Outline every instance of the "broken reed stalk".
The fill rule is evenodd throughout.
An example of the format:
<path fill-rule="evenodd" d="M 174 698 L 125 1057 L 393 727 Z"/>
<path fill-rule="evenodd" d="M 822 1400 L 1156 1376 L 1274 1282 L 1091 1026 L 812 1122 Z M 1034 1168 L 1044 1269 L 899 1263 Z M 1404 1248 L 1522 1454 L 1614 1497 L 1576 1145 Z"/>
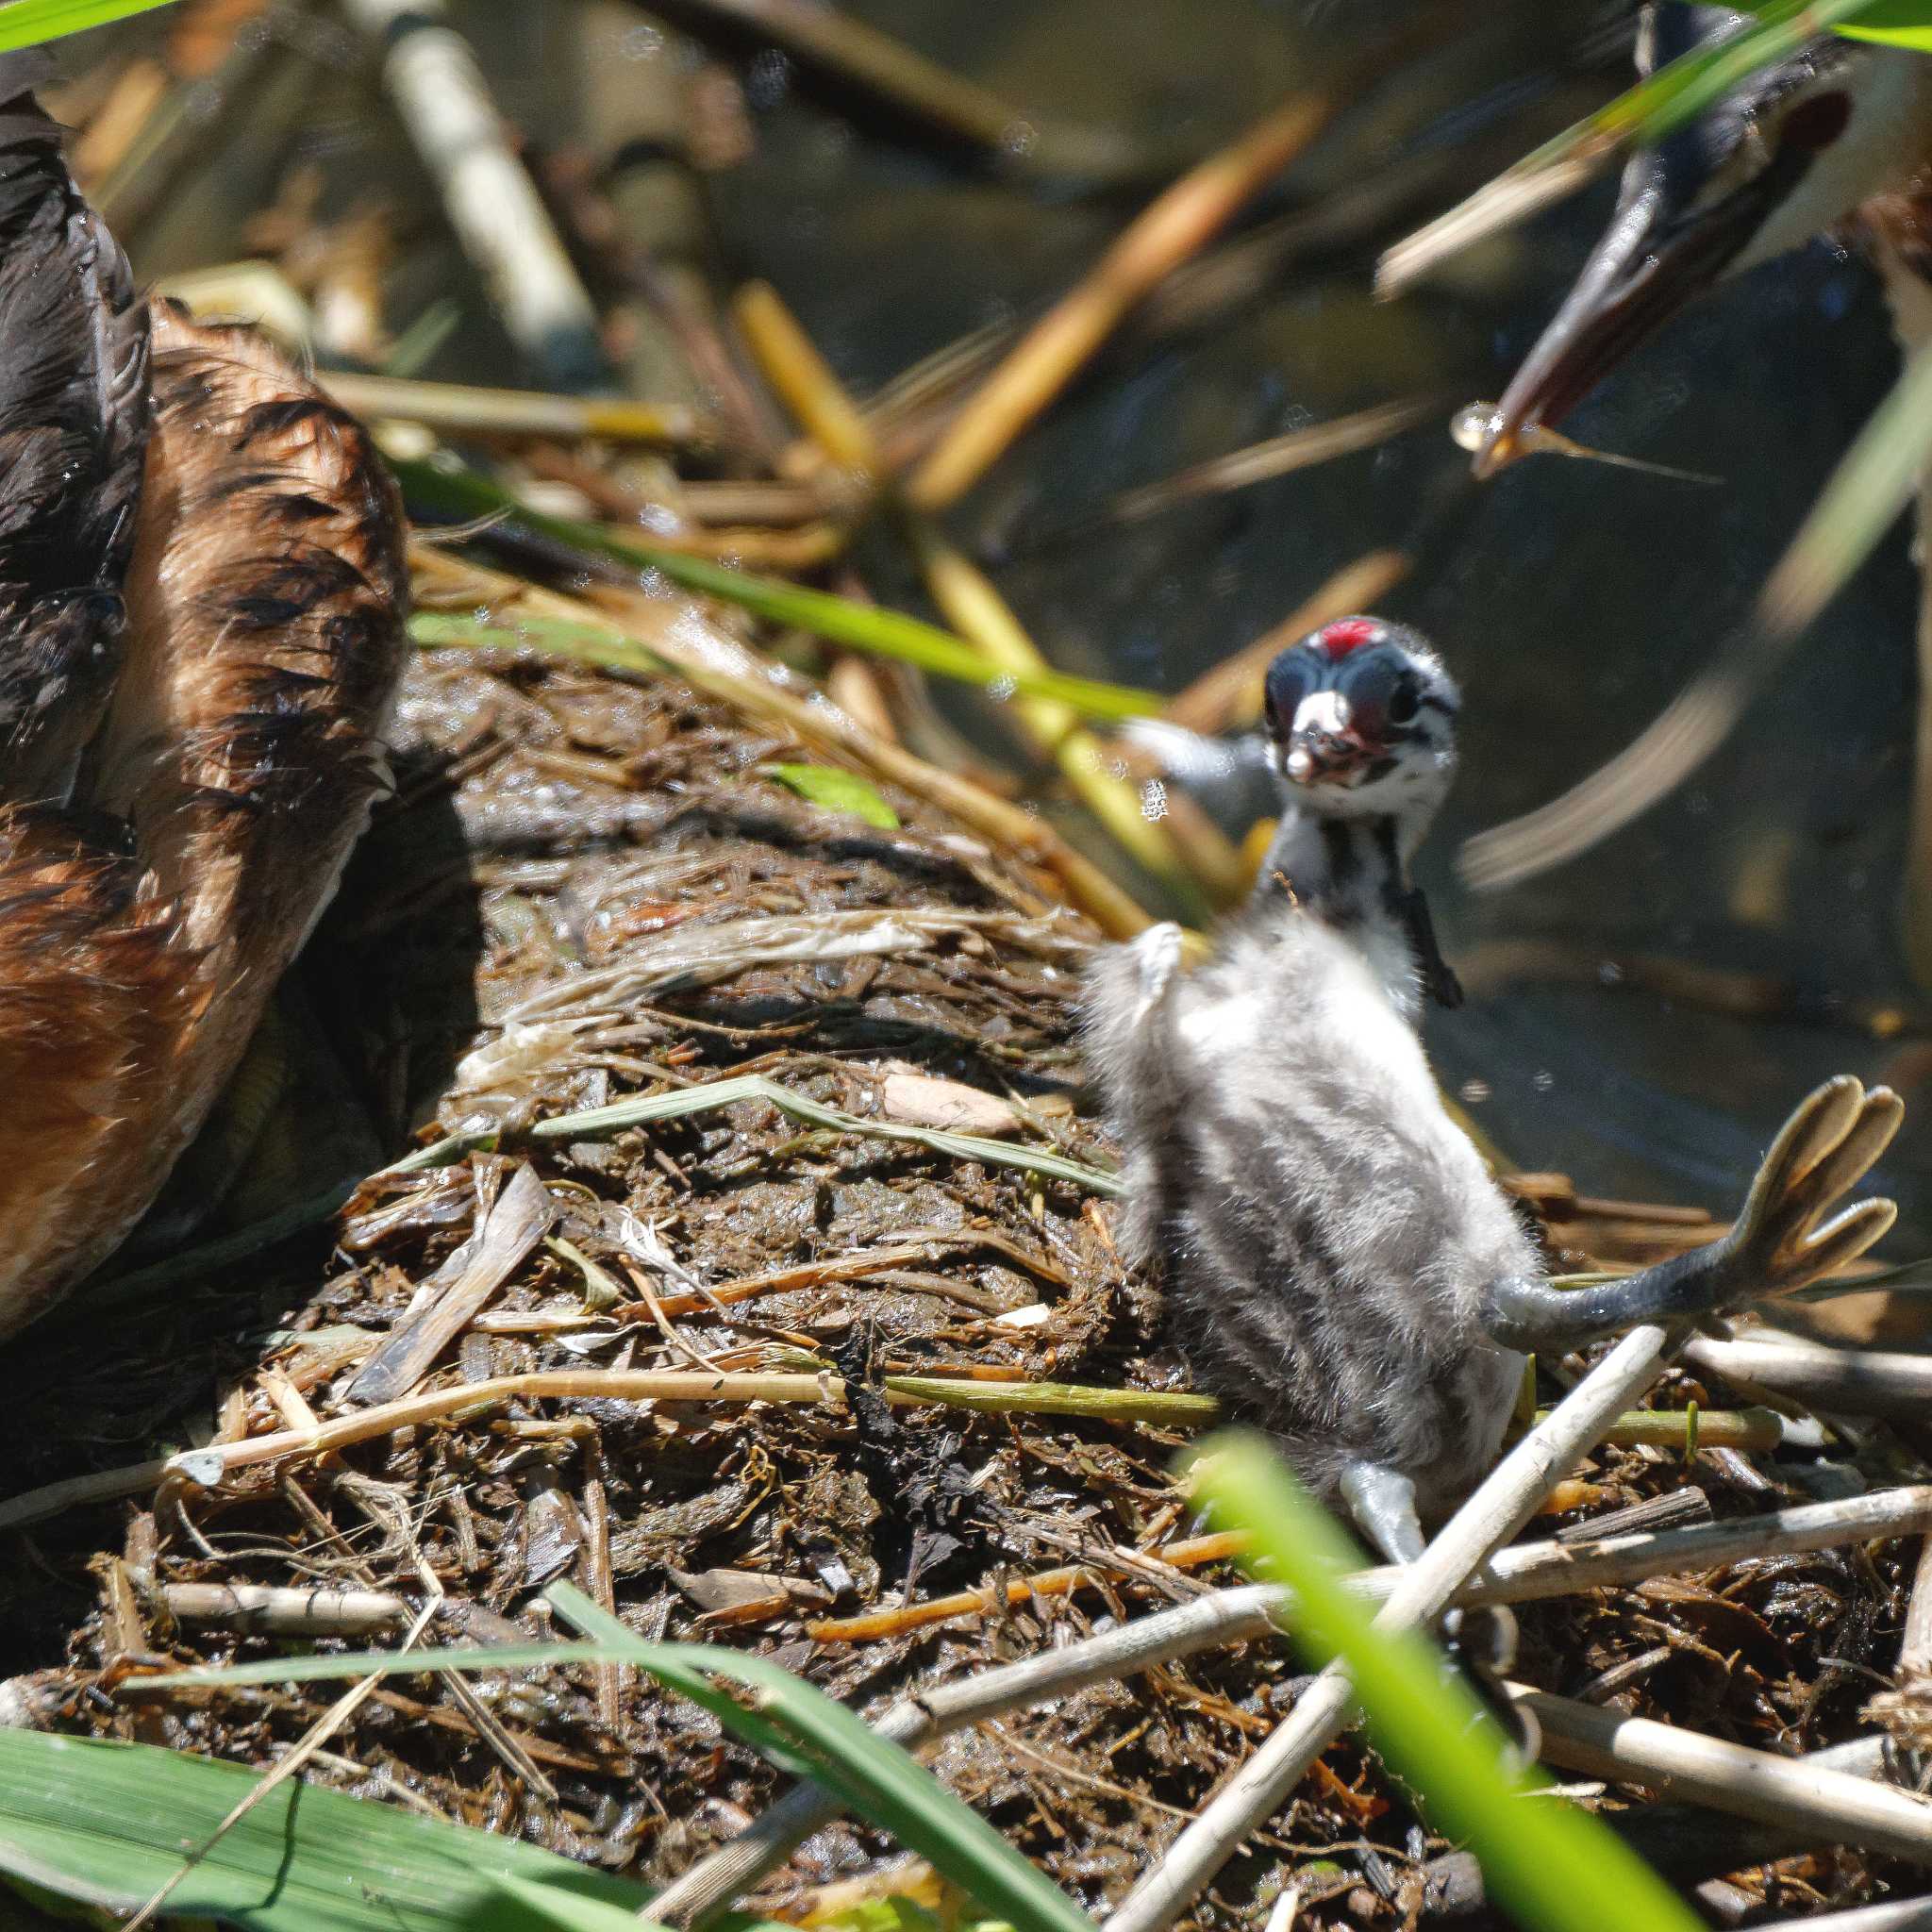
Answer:
<path fill-rule="evenodd" d="M 1932 1401 L 1932 1357 L 1865 1349 L 1843 1349 L 1795 1340 L 1715 1339 L 1699 1336 L 1685 1345 L 1684 1357 L 1699 1369 L 1723 1376 L 1734 1376 L 1778 1395 L 1793 1398 L 1813 1408 L 1851 1415 L 1913 1418 L 1924 1416 Z"/>
<path fill-rule="evenodd" d="M 1899 1681 L 1932 1671 L 1932 1537 L 1927 1537 L 1921 1546 L 1908 1600 L 1906 1619 L 1901 1637 L 1895 1677 Z"/>
<path fill-rule="evenodd" d="M 1434 1621 L 1495 1548 L 1526 1523 L 1552 1484 L 1596 1443 L 1624 1407 L 1651 1387 L 1676 1338 L 1664 1328 L 1647 1324 L 1631 1329 L 1546 1419 L 1509 1452 L 1414 1564 L 1406 1567 L 1375 1621 L 1377 1629 L 1407 1628 Z M 1230 1778 L 1107 1923 L 1103 1932 L 1163 1932 L 1191 1907 L 1236 1850 L 1275 1811 L 1348 1719 L 1354 1704 L 1354 1681 L 1339 1661 L 1324 1669 L 1279 1727 Z"/>
<path fill-rule="evenodd" d="M 1833 1842 L 1848 1842 L 1924 1864 L 1932 1861 L 1932 1800 L 1881 1783 L 1512 1684 L 1511 1699 L 1533 1717 L 1542 1732 L 1541 1756 L 1553 1765 L 1603 1780 L 1656 1787 L 1731 1815 L 1812 1832 Z"/>
<path fill-rule="evenodd" d="M 869 490 L 881 492 L 916 559 L 931 596 L 949 625 L 1003 671 L 1024 675 L 1051 668 L 997 588 L 928 521 L 905 506 L 863 415 L 791 311 L 768 284 L 753 282 L 739 291 L 733 314 L 760 369 L 802 426 L 836 465 L 863 478 Z M 1168 891 L 1197 922 L 1208 912 L 1193 874 L 1158 819 L 1144 810 L 1140 790 L 1113 774 L 1109 755 L 1100 740 L 1068 706 L 1040 697 L 1014 697 L 1010 713 L 1036 752 L 1054 760 L 1074 791 L 1118 846 Z"/>
<path fill-rule="evenodd" d="M 1193 464 L 1160 480 L 1121 492 L 1108 500 L 1098 514 L 1105 520 L 1120 523 L 1139 522 L 1189 500 L 1231 492 L 1381 444 L 1440 412 L 1441 405 L 1436 397 L 1419 396 L 1378 405 L 1253 443 L 1241 449 Z"/>
<path fill-rule="evenodd" d="M 403 419 L 442 433 L 509 438 L 553 438 L 573 441 L 590 439 L 624 443 L 703 445 L 716 441 L 716 428 L 696 408 L 682 403 L 658 404 L 493 388 L 329 370 L 318 372 L 315 379 L 341 406 L 368 420 Z"/>
<path fill-rule="evenodd" d="M 1147 159 L 1135 143 L 1114 130 L 1050 120 L 1018 108 L 976 83 L 960 76 L 861 20 L 808 0 L 675 0 L 667 9 L 696 33 L 721 25 L 755 39 L 755 45 L 778 47 L 805 65 L 821 69 L 841 83 L 874 96 L 897 114 L 977 148 L 1002 172 L 1021 173 L 1035 178 L 1108 183 L 1136 178 L 1147 169 Z"/>
<path fill-rule="evenodd" d="M 609 373 L 601 345 L 597 313 L 525 168 L 505 143 L 503 117 L 468 43 L 448 24 L 442 0 L 344 0 L 344 9 L 353 24 L 383 49 L 383 82 L 441 193 L 453 229 L 482 274 L 509 336 L 552 387 L 575 391 L 608 384 Z"/>
<path fill-rule="evenodd" d="M 74 1505 L 141 1492 L 173 1474 L 207 1488 L 232 1471 L 293 1457 L 327 1454 L 418 1424 L 459 1419 L 519 1399 L 617 1400 L 625 1402 L 835 1404 L 843 1402 L 844 1382 L 835 1375 L 779 1372 L 606 1371 L 591 1369 L 533 1372 L 451 1386 L 366 1408 L 309 1429 L 287 1429 L 200 1448 L 89 1476 L 62 1480 L 0 1504 L 0 1530 L 43 1520 Z M 990 1383 L 919 1376 L 887 1376 L 881 1386 L 894 1406 L 937 1406 L 982 1412 L 1055 1414 L 1099 1420 L 1187 1425 L 1211 1421 L 1216 1407 L 1211 1398 L 1189 1394 L 1042 1383 Z"/>
<path fill-rule="evenodd" d="M 592 605 L 483 567 L 455 561 L 418 542 L 411 550 L 412 569 L 432 595 L 440 583 L 463 602 L 488 602 L 493 613 L 510 616 L 520 609 L 593 631 L 614 633 L 613 645 L 628 645 L 638 655 L 629 662 L 617 647 L 587 660 L 646 676 L 671 671 L 692 687 L 753 716 L 780 722 L 807 742 L 836 749 L 874 774 L 934 805 L 992 841 L 999 850 L 1042 868 L 1056 876 L 1068 898 L 1110 938 L 1132 938 L 1151 924 L 1148 914 L 1104 872 L 1033 814 L 881 739 L 819 695 L 786 688 L 794 680 L 713 624 L 686 600 L 626 595 L 622 602 Z"/>
<path fill-rule="evenodd" d="M 1823 1446 L 1823 1438 L 1816 1424 L 1794 1420 L 1764 1406 L 1741 1409 L 1707 1409 L 1693 1407 L 1685 1410 L 1633 1410 L 1618 1416 L 1601 1439 L 1606 1445 L 1620 1447 L 1654 1446 L 1691 1453 L 1696 1449 L 1727 1448 L 1749 1454 L 1767 1454 L 1794 1441 L 1811 1449 Z M 1555 1411 L 1539 1411 L 1540 1423 Z"/>
<path fill-rule="evenodd" d="M 1787 1554 L 1920 1532 L 1932 1525 L 1932 1485 L 1922 1485 L 1687 1529 L 1634 1533 L 1582 1545 L 1546 1541 L 1499 1551 L 1453 1598 L 1458 1605 L 1518 1602 L 1636 1583 L 1657 1575 L 1700 1573 L 1750 1557 Z M 1274 1635 L 1293 1610 L 1292 1593 L 1279 1585 L 1246 1585 L 1222 1591 L 1031 1657 L 918 1691 L 888 1708 L 874 1726 L 899 1743 L 913 1744 L 976 1722 L 1209 1649 Z M 781 1865 L 794 1846 L 840 1814 L 841 1806 L 811 1784 L 799 1785 L 734 1839 L 694 1864 L 654 1900 L 654 1916 L 674 1925 L 699 1922 L 750 1890 Z M 1385 1602 L 1403 1573 L 1395 1566 L 1380 1566 L 1347 1578 L 1347 1587 Z"/>
<path fill-rule="evenodd" d="M 1036 1598 L 1064 1596 L 1103 1582 L 1108 1574 L 1104 1561 L 1093 1559 L 906 1606 L 844 1618 L 809 1622 L 805 1634 L 820 1643 L 854 1642 L 898 1635 L 962 1616 L 982 1614 L 998 1607 L 1014 1607 Z M 1251 1541 L 1245 1531 L 1209 1534 L 1135 1553 L 1134 1557 L 1179 1570 L 1195 1568 L 1241 1555 Z"/>
<path fill-rule="evenodd" d="M 974 393 L 908 482 L 908 497 L 919 509 L 942 511 L 965 493 L 1071 382 L 1124 319 L 1173 270 L 1209 243 L 1246 204 L 1322 133 L 1354 96 L 1368 72 L 1356 61 L 1321 91 L 1299 94 L 1268 115 L 1230 146 L 1200 162 L 1157 197 L 1117 238 L 1090 274 L 1033 325 Z M 1377 68 L 1387 62 L 1388 49 L 1378 47 Z"/>
<path fill-rule="evenodd" d="M 301 1587 L 238 1584 L 178 1583 L 158 1585 L 158 1599 L 169 1615 L 180 1622 L 215 1624 L 243 1634 L 325 1636 L 371 1636 L 408 1621 L 411 1610 L 405 1599 L 386 1591 L 331 1586 Z"/>

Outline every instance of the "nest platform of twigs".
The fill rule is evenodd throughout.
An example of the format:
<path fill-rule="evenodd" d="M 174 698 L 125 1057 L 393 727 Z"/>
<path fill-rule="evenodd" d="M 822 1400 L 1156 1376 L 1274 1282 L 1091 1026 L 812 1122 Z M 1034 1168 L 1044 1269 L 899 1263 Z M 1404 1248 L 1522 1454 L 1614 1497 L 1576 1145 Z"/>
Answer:
<path fill-rule="evenodd" d="M 543 1635 L 537 1591 L 567 1575 L 640 1630 L 756 1647 L 859 1707 L 1056 1644 L 1200 1591 L 1225 1545 L 1196 1538 L 1168 1473 L 1187 1428 L 1109 1413 L 986 1413 L 905 1398 L 896 1375 L 993 1391 L 1021 1382 L 1160 1392 L 1185 1386 L 1154 1296 L 1115 1257 L 1102 1192 L 1028 1167 L 795 1118 L 761 1096 L 624 1129 L 536 1139 L 537 1123 L 749 1074 L 872 1128 L 957 1130 L 1105 1173 L 1113 1156 L 1086 1112 L 1074 1015 L 1080 962 L 1095 935 L 1033 874 L 911 793 L 878 782 L 896 829 L 802 798 L 772 767 L 826 761 L 825 750 L 667 677 L 628 678 L 536 658 L 449 650 L 413 666 L 400 733 L 398 787 L 307 966 L 308 998 L 378 1140 L 499 1132 L 497 1143 L 365 1184 L 334 1229 L 203 1274 L 115 1323 L 65 1324 L 20 1345 L 8 1420 L 13 1487 L 134 1463 L 160 1449 L 312 1430 L 328 1445 L 231 1465 L 211 1486 L 153 1481 L 37 1528 L 4 1593 L 9 1657 L 32 1721 L 270 1763 L 329 1701 L 329 1689 L 141 1693 L 142 1669 L 395 1637 L 436 1583 L 441 1636 Z M 770 1802 L 776 1776 L 689 1707 L 616 1669 L 584 1669 L 573 1684 L 508 1675 L 460 1703 L 446 1680 L 395 1679 L 367 1701 L 306 1774 L 412 1803 L 661 1882 Z M 1785 1754 L 1849 1737 L 1896 1656 L 1908 1543 L 1796 1553 L 1524 1606 L 1523 1676 L 1541 1687 Z M 1285 1646 L 1266 1641 L 1212 1650 L 957 1731 L 936 1758 L 942 1776 L 1078 1896 L 1113 1903 L 1293 1698 L 1301 1674 Z M 1411 1924 L 1421 1906 L 1480 1910 L 1480 1891 L 1354 1739 L 1335 1747 L 1203 1907 L 1204 1923 L 1260 1922 L 1292 1867 L 1308 1924 Z M 1570 1523 L 1690 1487 L 1723 1518 L 1806 1499 L 1802 1467 L 1719 1448 L 1606 1450 L 1564 1494 Z M 1687 1881 L 1734 1870 L 1734 1905 L 1870 1896 L 1882 1862 L 1725 1839 L 1730 1828 L 1653 1832 L 1644 1848 Z M 914 1890 L 882 1841 L 844 1824 L 817 1834 L 763 1896 L 780 1911 L 855 1875 Z M 1589 1208 L 1546 1176 L 1525 1188 L 1567 1244 L 1633 1255 L 1684 1241 L 1686 1225 Z M 530 1169 L 549 1209 L 479 1274 L 451 1259 Z M 469 1298 L 426 1359 L 400 1348 L 455 1287 Z M 552 1391 L 621 1372 L 625 1396 Z M 1731 1399 L 1679 1373 L 1671 1398 Z"/>

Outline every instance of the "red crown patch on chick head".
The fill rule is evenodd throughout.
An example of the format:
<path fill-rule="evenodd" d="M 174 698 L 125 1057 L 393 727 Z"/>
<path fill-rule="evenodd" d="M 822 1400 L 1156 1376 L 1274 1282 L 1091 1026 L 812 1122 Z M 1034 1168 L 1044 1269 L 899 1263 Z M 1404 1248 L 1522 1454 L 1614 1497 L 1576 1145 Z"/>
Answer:
<path fill-rule="evenodd" d="M 1317 641 L 1331 659 L 1341 658 L 1353 651 L 1376 640 L 1382 632 L 1382 625 L 1374 620 L 1366 618 L 1351 618 L 1330 624 L 1317 633 Z"/>

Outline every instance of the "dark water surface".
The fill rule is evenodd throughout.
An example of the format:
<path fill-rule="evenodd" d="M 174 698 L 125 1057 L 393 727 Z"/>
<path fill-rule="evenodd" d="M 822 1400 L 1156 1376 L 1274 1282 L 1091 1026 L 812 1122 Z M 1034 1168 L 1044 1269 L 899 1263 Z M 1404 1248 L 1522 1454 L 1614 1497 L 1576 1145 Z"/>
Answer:
<path fill-rule="evenodd" d="M 1778 974 L 1819 1001 L 1911 995 L 1894 933 L 1913 707 L 1912 634 L 1918 589 L 1902 528 L 1819 625 L 1800 657 L 1690 786 L 1580 861 L 1507 893 L 1476 897 L 1456 883 L 1448 861 L 1462 836 L 1553 795 L 1626 742 L 1671 698 L 1736 620 L 1897 365 L 1881 300 L 1868 269 L 1822 243 L 1717 292 L 1644 351 L 1567 425 L 1580 441 L 1724 477 L 1713 490 L 1553 458 L 1521 464 L 1483 492 L 1456 548 L 1386 603 L 1439 641 L 1466 688 L 1463 777 L 1424 864 L 1449 949 L 1527 936 L 1565 941 L 1584 974 L 1636 953 Z M 1607 182 L 1394 306 L 1369 301 L 1367 256 L 1312 265 L 1191 341 L 1111 356 L 962 508 L 956 527 L 997 554 L 1116 491 L 1264 436 L 1417 389 L 1492 398 L 1553 309 L 1607 215 Z M 1127 209 L 1041 200 L 853 133 L 769 62 L 756 161 L 728 179 L 720 204 L 737 266 L 773 278 L 850 383 L 866 390 L 976 325 L 1033 311 L 1088 265 Z M 1724 1203 L 1797 1093 L 1829 1071 L 1906 1074 L 1919 1056 L 1843 1024 L 1742 1020 L 1616 985 L 1512 983 L 1434 1023 L 1432 1041 L 1449 1081 L 1488 1084 L 1475 1114 L 1523 1161 L 1569 1169 L 1585 1188 Z M 1462 458 L 1434 425 L 1386 448 L 1001 566 L 1000 583 L 1058 664 L 1172 690 L 1261 633 L 1345 561 L 1404 534 Z M 1234 0 L 1162 6 L 879 0 L 855 9 L 1020 101 L 1195 148 L 1224 138 L 1289 92 L 1365 12 Z M 1523 96 L 1522 148 L 1607 93 L 1619 65 L 1554 74 L 1586 20 L 1513 20 L 1483 42 L 1382 91 L 1289 179 L 1300 195 L 1357 180 L 1396 156 L 1405 125 L 1440 140 L 1501 98 Z M 1932 1226 L 1932 1093 L 1887 1175 L 1921 1231 Z"/>
<path fill-rule="evenodd" d="M 1679 690 L 1736 620 L 1897 366 L 1877 287 L 1863 264 L 1820 244 L 1719 291 L 1647 347 L 1566 425 L 1583 442 L 1723 476 L 1714 490 L 1554 458 L 1524 462 L 1477 495 L 1459 535 L 1384 607 L 1436 638 L 1466 688 L 1463 777 L 1424 862 L 1447 950 L 1468 958 L 1502 940 L 1557 941 L 1576 984 L 1500 983 L 1432 1027 L 1448 1084 L 1484 1083 L 1474 1114 L 1520 1161 L 1569 1170 L 1587 1190 L 1724 1203 L 1797 1093 L 1835 1070 L 1898 1078 L 1917 1113 L 1885 1178 L 1908 1206 L 1900 1255 L 1932 1249 L 1932 1106 L 1913 1032 L 1881 1042 L 1845 1023 L 1748 1020 L 1606 981 L 1633 954 L 1779 974 L 1811 1002 L 1914 1001 L 1894 933 L 1912 726 L 1916 577 L 1896 532 L 1694 784 L 1576 863 L 1510 892 L 1477 898 L 1456 883 L 1449 861 L 1461 838 L 1554 795 L 1626 742 Z M 953 517 L 1058 665 L 1173 690 L 1274 625 L 1340 565 L 1405 536 L 1466 462 L 1445 435 L 1454 404 L 1496 395 L 1557 302 L 1603 222 L 1613 190 L 1605 182 L 1394 305 L 1369 300 L 1373 242 L 1307 262 L 1206 329 L 1155 345 L 1124 339 Z M 751 66 L 755 153 L 710 184 L 728 275 L 770 277 L 848 382 L 865 392 L 976 327 L 1030 316 L 1089 266 L 1140 199 L 1053 197 L 905 144 L 828 107 L 779 56 Z M 849 8 L 1037 112 L 1129 130 L 1168 158 L 1206 152 L 1408 7 L 1238 0 L 852 0 Z M 1373 181 L 1409 155 L 1473 138 L 1495 168 L 1609 94 L 1624 72 L 1602 8 L 1513 3 L 1462 22 L 1457 45 L 1404 67 L 1345 116 L 1257 217 Z M 1443 393 L 1443 419 L 1377 451 L 1041 551 L 1027 544 L 1113 493 L 1281 430 L 1420 390 Z M 459 9 L 512 116 L 556 139 L 609 137 L 578 125 L 586 59 L 615 67 L 675 57 L 624 7 L 592 15 L 475 0 Z M 429 375 L 514 381 L 480 293 L 426 205 L 398 275 L 397 311 L 453 291 L 470 315 Z M 366 79 L 344 75 L 340 112 L 321 101 L 308 140 L 360 148 L 383 193 L 421 193 L 420 171 L 394 125 L 368 113 Z M 140 250 L 144 271 L 210 259 L 206 212 L 186 204 Z M 866 558 L 876 593 L 918 607 L 919 588 L 883 547 Z"/>

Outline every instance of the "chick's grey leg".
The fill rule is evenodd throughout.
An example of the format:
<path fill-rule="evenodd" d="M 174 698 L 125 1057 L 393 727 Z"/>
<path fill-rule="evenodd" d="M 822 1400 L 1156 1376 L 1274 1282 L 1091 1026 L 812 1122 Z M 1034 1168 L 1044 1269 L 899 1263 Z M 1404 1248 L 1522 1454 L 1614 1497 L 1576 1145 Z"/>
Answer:
<path fill-rule="evenodd" d="M 1107 949 L 1089 973 L 1086 1003 L 1088 1049 L 1130 1141 L 1144 1147 L 1157 1141 L 1183 1099 L 1185 1080 L 1171 1025 L 1173 995 L 1180 980 L 1184 938 L 1180 925 L 1166 922 L 1150 927 L 1129 942 Z"/>
<path fill-rule="evenodd" d="M 1407 1564 L 1420 1560 L 1427 1545 L 1420 1522 L 1414 1480 L 1386 1466 L 1357 1460 L 1344 1467 L 1339 1484 L 1341 1495 L 1359 1529 L 1391 1563 Z M 1442 1616 L 1441 1628 L 1454 1654 L 1469 1666 L 1496 1715 L 1503 1720 L 1520 1747 L 1527 1741 L 1527 1758 L 1535 1756 L 1535 1743 L 1522 1733 L 1495 1679 L 1513 1665 L 1517 1643 L 1517 1622 L 1507 1607 L 1493 1606 L 1479 1609 L 1450 1609 Z"/>
<path fill-rule="evenodd" d="M 1414 1480 L 1384 1465 L 1357 1461 L 1346 1465 L 1340 1477 L 1340 1492 L 1357 1526 L 1388 1562 L 1407 1565 L 1419 1559 L 1426 1546 L 1418 1512 Z"/>
<path fill-rule="evenodd" d="M 1493 1341 L 1522 1352 L 1573 1346 L 1636 1324 L 1696 1318 L 1739 1302 L 1789 1294 L 1843 1266 L 1883 1237 L 1896 1216 L 1891 1201 L 1869 1197 L 1830 1212 L 1884 1152 L 1903 1119 L 1903 1103 L 1885 1087 L 1866 1091 L 1856 1078 L 1840 1075 L 1820 1087 L 1794 1110 L 1765 1157 L 1738 1221 L 1723 1239 L 1629 1276 L 1569 1291 L 1530 1277 L 1506 1277 L 1486 1289 L 1479 1319 Z"/>

